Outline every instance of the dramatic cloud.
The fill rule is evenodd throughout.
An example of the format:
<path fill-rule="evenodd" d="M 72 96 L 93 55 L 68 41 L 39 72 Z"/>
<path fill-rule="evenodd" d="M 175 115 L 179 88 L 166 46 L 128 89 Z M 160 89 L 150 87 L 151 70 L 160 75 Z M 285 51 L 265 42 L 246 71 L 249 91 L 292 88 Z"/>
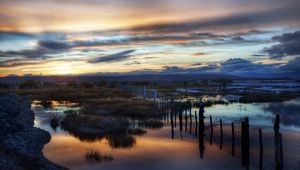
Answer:
<path fill-rule="evenodd" d="M 124 51 L 117 53 L 109 55 L 103 56 L 96 58 L 93 59 L 88 61 L 90 63 L 94 63 L 111 62 L 116 62 L 124 60 L 131 57 L 131 55 L 128 55 L 134 52 L 136 50 L 127 50 L 125 51 Z"/>
<path fill-rule="evenodd" d="M 170 66 L 164 66 L 162 70 L 161 69 L 160 73 L 201 73 L 206 72 L 217 71 L 218 68 L 220 68 L 216 65 L 212 64 L 206 65 L 198 64 L 196 64 L 201 66 L 196 67 L 186 67 Z"/>
<path fill-rule="evenodd" d="M 45 0 L 41 1 L 31 0 L 3 0 L 0 6 L 0 59 L 1 75 L 16 74 L 50 74 L 59 72 L 56 64 L 67 65 L 68 61 L 72 62 L 72 72 L 80 74 L 94 72 L 111 72 L 109 64 L 115 62 L 116 72 L 129 72 L 141 69 L 145 72 L 172 73 L 190 73 L 213 72 L 235 74 L 270 73 L 290 73 L 299 72 L 298 65 L 300 52 L 299 42 L 300 32 L 293 32 L 300 27 L 300 0 L 253 0 L 249 1 L 233 0 L 216 0 L 208 2 L 204 0 L 125 0 L 115 0 L 111 1 L 99 0 L 66 0 L 62 1 L 54 0 Z M 18 67 L 27 65 L 26 69 L 18 69 Z M 232 59 L 235 55 L 242 57 Z M 282 34 L 289 32 L 295 33 Z M 97 63 L 97 67 L 93 64 Z"/>
<path fill-rule="evenodd" d="M 272 40 L 280 43 L 269 48 L 266 48 L 263 50 L 269 54 L 271 58 L 281 58 L 287 56 L 289 56 L 300 55 L 300 31 L 296 31 L 298 32 L 291 33 L 287 33 L 280 36 L 273 37 Z"/>
<path fill-rule="evenodd" d="M 198 21 L 196 20 L 187 22 L 175 23 L 156 24 L 148 26 L 140 26 L 132 29 L 135 31 L 145 31 L 153 33 L 163 33 L 178 32 L 176 33 L 183 32 L 187 32 L 200 30 L 207 29 L 223 28 L 228 28 L 237 27 L 237 26 L 246 28 L 250 25 L 254 25 L 269 24 L 276 22 L 290 21 L 297 22 L 298 18 L 300 17 L 300 13 L 298 9 L 299 6 L 290 6 L 288 7 L 278 8 L 271 10 L 259 12 L 247 13 L 242 14 L 238 15 L 234 15 L 207 20 L 202 20 Z"/>
<path fill-rule="evenodd" d="M 35 65 L 43 63 L 42 61 L 24 61 L 24 59 L 10 59 L 12 60 L 8 60 L 0 61 L 0 68 L 5 68 L 16 67 L 30 65 Z"/>
<path fill-rule="evenodd" d="M 43 48 L 51 50 L 63 50 L 70 49 L 71 47 L 71 46 L 64 42 L 60 42 L 48 41 L 40 41 L 38 45 Z"/>
<path fill-rule="evenodd" d="M 0 58 L 7 58 L 9 57 L 14 58 L 19 57 L 23 58 L 40 59 L 45 59 L 50 57 L 46 54 L 52 54 L 53 52 L 46 49 L 41 48 L 37 48 L 37 49 L 24 50 L 14 51 L 0 51 Z"/>
<path fill-rule="evenodd" d="M 253 71 L 257 72 L 261 71 L 265 71 L 265 69 L 270 69 L 272 68 L 268 66 L 270 65 L 258 64 L 252 63 L 251 61 L 240 58 L 233 58 L 235 59 L 230 59 L 221 64 L 221 71 L 228 72 L 253 72 Z"/>
<path fill-rule="evenodd" d="M 300 73 L 300 57 L 298 57 L 294 59 L 289 61 L 288 63 L 280 67 L 280 70 L 284 72 L 296 72 Z"/>

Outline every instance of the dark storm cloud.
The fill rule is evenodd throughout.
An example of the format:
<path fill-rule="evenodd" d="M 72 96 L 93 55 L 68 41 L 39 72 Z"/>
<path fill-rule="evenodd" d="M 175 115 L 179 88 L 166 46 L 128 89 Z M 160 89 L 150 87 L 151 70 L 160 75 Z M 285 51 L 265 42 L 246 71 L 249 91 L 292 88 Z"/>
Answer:
<path fill-rule="evenodd" d="M 116 62 L 124 60 L 131 57 L 131 55 L 128 55 L 134 52 L 136 50 L 127 50 L 125 51 L 124 51 L 117 53 L 109 55 L 98 57 L 88 61 L 88 62 L 93 64 L 94 63 L 111 62 Z"/>
<path fill-rule="evenodd" d="M 220 70 L 224 72 L 241 72 L 258 71 L 262 71 L 262 72 L 266 70 L 266 69 L 273 69 L 270 65 L 258 64 L 251 62 L 251 61 L 240 58 L 233 58 L 235 59 L 230 59 L 222 63 L 220 67 Z M 270 71 L 272 70 L 268 70 Z"/>
<path fill-rule="evenodd" d="M 286 64 L 282 66 L 281 66 L 279 70 L 285 72 L 299 72 L 300 74 L 300 57 L 298 57 L 296 58 L 291 60 Z"/>
<path fill-rule="evenodd" d="M 206 46 L 210 46 L 227 45 L 254 45 L 267 43 L 269 41 L 264 40 L 254 39 L 246 39 L 239 36 L 229 36 L 225 39 L 213 39 L 209 41 L 198 40 L 186 42 L 180 43 L 177 44 L 180 45 L 190 47 Z"/>
<path fill-rule="evenodd" d="M 254 63 L 248 60 L 243 59 L 239 58 L 230 59 L 220 64 L 220 71 L 223 72 L 233 73 L 236 72 L 236 73 L 241 72 L 247 72 L 266 73 L 290 73 L 288 72 L 295 73 L 300 73 L 300 66 L 299 68 L 300 62 L 300 57 L 293 59 L 288 62 L 284 64 L 270 64 Z"/>
<path fill-rule="evenodd" d="M 68 45 L 68 43 L 63 42 L 47 41 L 40 41 L 38 44 L 40 47 L 51 50 L 64 50 L 72 48 L 70 47 L 72 46 Z"/>
<path fill-rule="evenodd" d="M 265 48 L 263 51 L 269 54 L 271 58 L 280 58 L 288 56 L 300 55 L 300 31 L 297 31 L 293 33 L 287 33 L 280 36 L 273 37 L 272 40 L 276 42 L 279 42 L 279 44 L 274 45 L 269 48 Z"/>
<path fill-rule="evenodd" d="M 46 49 L 40 48 L 36 48 L 38 49 L 21 50 L 17 51 L 0 51 L 0 58 L 6 58 L 11 57 L 9 58 L 14 58 L 18 57 L 23 58 L 40 59 L 44 59 L 49 58 L 48 54 L 53 54 L 53 51 L 50 51 Z"/>
<path fill-rule="evenodd" d="M 0 61 L 0 68 L 18 67 L 19 66 L 34 65 L 40 64 L 44 62 L 40 61 L 27 61 L 23 59 L 8 59 L 10 60 L 6 60 Z"/>
<path fill-rule="evenodd" d="M 197 34 L 185 35 L 167 35 L 163 36 L 147 35 L 141 35 L 129 36 L 120 38 L 104 39 L 89 40 L 71 41 L 52 41 L 42 40 L 38 43 L 41 47 L 52 50 L 57 50 L 68 49 L 76 47 L 84 47 L 97 46 L 118 45 L 124 45 L 134 43 L 136 43 L 158 42 L 159 43 L 165 41 L 170 41 L 167 43 L 170 43 L 183 40 L 183 41 L 187 41 L 212 38 L 219 37 L 216 35 L 204 33 L 208 35 L 200 35 L 198 32 Z"/>
<path fill-rule="evenodd" d="M 234 15 L 226 17 L 207 20 L 193 21 L 178 23 L 172 23 L 156 24 L 148 26 L 141 26 L 133 28 L 132 30 L 137 31 L 145 31 L 155 33 L 186 32 L 198 30 L 203 29 L 210 29 L 228 27 L 232 27 L 243 26 L 247 28 L 250 25 L 266 25 L 278 22 L 299 22 L 300 15 L 299 6 L 289 6 L 287 7 L 283 7 L 279 9 L 275 9 L 267 11 L 259 12 L 255 12 L 244 14 Z"/>
<path fill-rule="evenodd" d="M 226 73 L 240 75 L 238 74 L 249 73 L 250 76 L 252 72 L 253 73 L 257 74 L 258 73 L 262 74 L 271 73 L 269 74 L 276 73 L 300 73 L 300 67 L 299 69 L 300 61 L 300 57 L 299 57 L 292 60 L 285 64 L 270 64 L 254 63 L 248 60 L 239 58 L 233 58 L 225 61 L 219 64 L 220 65 L 215 64 L 203 65 L 203 63 L 196 63 L 191 65 L 191 67 L 166 66 L 163 67 L 162 71 L 159 72 L 161 73 L 194 73 L 209 72 L 213 72 Z"/>

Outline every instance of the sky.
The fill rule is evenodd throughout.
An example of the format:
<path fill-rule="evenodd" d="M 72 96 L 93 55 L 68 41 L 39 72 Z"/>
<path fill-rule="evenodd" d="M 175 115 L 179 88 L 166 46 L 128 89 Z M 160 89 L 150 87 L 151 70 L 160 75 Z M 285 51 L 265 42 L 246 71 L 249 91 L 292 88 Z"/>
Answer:
<path fill-rule="evenodd" d="M 85 74 L 137 74 L 160 73 L 219 73 L 239 75 L 298 74 L 300 70 L 300 0 L 216 0 L 212 1 L 202 0 L 75 0 L 0 0 L 0 76 L 19 75 L 59 75 L 70 74 L 74 75 Z"/>

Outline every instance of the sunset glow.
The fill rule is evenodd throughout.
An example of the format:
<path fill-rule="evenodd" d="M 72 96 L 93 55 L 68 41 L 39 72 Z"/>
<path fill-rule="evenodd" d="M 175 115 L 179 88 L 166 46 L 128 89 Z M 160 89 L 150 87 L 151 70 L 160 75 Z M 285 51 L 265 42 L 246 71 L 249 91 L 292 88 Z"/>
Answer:
<path fill-rule="evenodd" d="M 20 75 L 28 74 L 41 75 L 123 73 L 138 74 L 164 72 L 172 73 L 181 72 L 197 73 L 210 72 L 239 74 L 254 74 L 253 72 L 281 74 L 299 72 L 299 68 L 292 64 L 299 63 L 299 30 L 300 25 L 299 16 L 299 1 L 295 0 L 280 1 L 276 0 L 251 1 L 247 2 L 236 0 L 225 1 L 221 0 L 210 2 L 199 0 L 189 0 L 185 1 L 175 0 L 143 0 L 139 1 L 133 0 L 124 1 L 120 0 L 109 1 L 99 0 L 66 0 L 62 1 L 54 0 L 3 0 L 0 4 L 0 75 L 4 76 L 13 74 Z M 246 64 L 248 69 L 240 70 L 241 65 Z M 234 60 L 235 66 L 225 66 L 231 64 Z M 53 66 L 54 62 L 58 66 Z"/>

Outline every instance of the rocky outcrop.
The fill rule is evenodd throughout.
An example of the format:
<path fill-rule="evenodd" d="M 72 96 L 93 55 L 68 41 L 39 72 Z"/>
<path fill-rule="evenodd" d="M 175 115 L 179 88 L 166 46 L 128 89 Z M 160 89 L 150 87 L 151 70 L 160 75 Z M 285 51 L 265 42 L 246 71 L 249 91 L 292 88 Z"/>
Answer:
<path fill-rule="evenodd" d="M 49 161 L 43 156 L 42 149 L 45 144 L 49 142 L 51 137 L 49 133 L 41 129 L 33 127 L 34 118 L 34 114 L 31 110 L 31 105 L 29 100 L 24 97 L 21 97 L 15 94 L 5 93 L 0 93 L 0 158 L 0 169 L 21 170 L 25 169 L 29 169 L 62 170 L 66 169 Z"/>

